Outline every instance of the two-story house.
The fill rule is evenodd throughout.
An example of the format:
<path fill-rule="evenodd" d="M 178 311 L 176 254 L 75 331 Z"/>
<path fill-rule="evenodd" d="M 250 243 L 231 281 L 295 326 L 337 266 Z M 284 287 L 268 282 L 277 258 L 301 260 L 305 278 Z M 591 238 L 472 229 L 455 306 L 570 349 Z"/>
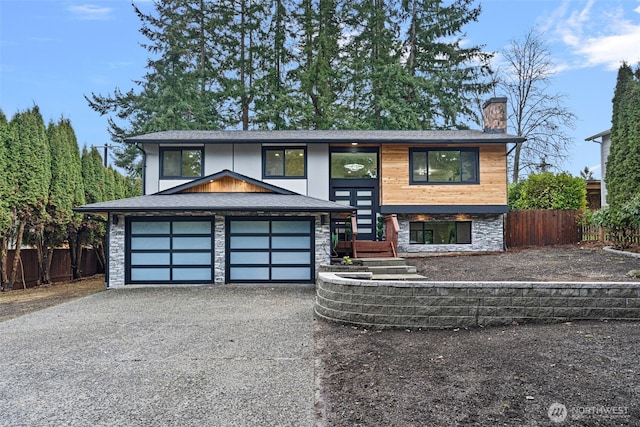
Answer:
<path fill-rule="evenodd" d="M 108 215 L 108 286 L 115 287 L 133 284 L 278 282 L 312 283 L 319 265 L 329 263 L 337 241 L 355 237 L 362 242 L 380 239 L 378 224 L 380 217 L 393 218 L 397 235 L 389 236 L 395 254 L 433 252 L 503 251 L 503 217 L 507 210 L 507 146 L 524 140 L 506 133 L 506 98 L 492 98 L 484 106 L 484 130 L 420 131 L 167 131 L 127 138 L 126 143 L 135 144 L 143 155 L 143 196 L 82 206 L 76 211 Z"/>

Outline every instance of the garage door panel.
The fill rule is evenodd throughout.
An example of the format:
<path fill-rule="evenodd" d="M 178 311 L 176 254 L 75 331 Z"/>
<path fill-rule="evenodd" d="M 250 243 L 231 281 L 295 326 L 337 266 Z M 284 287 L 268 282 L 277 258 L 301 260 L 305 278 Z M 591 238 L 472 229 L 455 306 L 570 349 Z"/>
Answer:
<path fill-rule="evenodd" d="M 206 250 L 211 249 L 211 237 L 175 237 L 173 239 L 173 250 L 196 249 L 202 249 Z"/>
<path fill-rule="evenodd" d="M 178 281 L 211 281 L 211 268 L 173 268 L 172 272 L 173 276 L 172 279 Z"/>
<path fill-rule="evenodd" d="M 131 222 L 131 234 L 168 234 L 170 231 L 170 221 L 139 221 L 137 222 Z"/>
<path fill-rule="evenodd" d="M 233 234 L 269 234 L 269 221 L 232 221 L 230 228 L 230 232 Z"/>
<path fill-rule="evenodd" d="M 171 258 L 169 253 L 155 253 L 131 253 L 131 264 L 134 265 L 171 265 Z"/>
<path fill-rule="evenodd" d="M 190 221 L 186 222 L 175 222 L 173 225 L 173 234 L 197 234 L 210 235 L 212 230 L 211 227 L 211 222 L 207 221 Z"/>
<path fill-rule="evenodd" d="M 278 265 L 279 264 L 289 264 L 308 265 L 310 260 L 310 252 L 306 251 L 299 251 L 295 252 L 272 252 L 272 264 Z"/>
<path fill-rule="evenodd" d="M 270 271 L 269 267 L 232 267 L 230 270 L 230 280 L 235 281 L 264 281 L 269 279 L 269 275 Z"/>
<path fill-rule="evenodd" d="M 174 218 L 163 220 L 133 217 L 127 219 L 128 234 L 127 238 L 126 279 L 128 283 L 140 284 L 171 283 L 211 283 L 213 279 L 213 238 L 212 234 L 213 226 L 213 218 L 201 219 Z"/>
<path fill-rule="evenodd" d="M 131 237 L 131 250 L 166 250 L 170 249 L 171 242 L 169 237 Z"/>
<path fill-rule="evenodd" d="M 230 264 L 241 264 L 246 265 L 250 264 L 257 265 L 268 265 L 270 262 L 269 252 L 232 252 L 230 255 Z"/>
<path fill-rule="evenodd" d="M 273 236 L 272 239 L 272 249 L 308 249 L 310 246 L 310 237 L 306 236 Z"/>
<path fill-rule="evenodd" d="M 261 237 L 256 237 L 232 236 L 230 239 L 230 249 L 269 249 L 269 236 Z"/>
<path fill-rule="evenodd" d="M 295 219 L 288 218 L 256 219 L 250 219 L 228 218 L 227 223 L 228 242 L 227 267 L 228 281 L 233 282 L 310 282 L 313 278 L 313 271 L 314 255 L 313 218 Z"/>
<path fill-rule="evenodd" d="M 275 280 L 298 281 L 306 281 L 310 280 L 311 276 L 311 271 L 309 267 L 275 267 L 272 270 L 272 279 Z"/>
<path fill-rule="evenodd" d="M 182 253 L 173 253 L 172 255 L 173 265 L 211 265 L 211 252 L 184 252 Z"/>
<path fill-rule="evenodd" d="M 169 281 L 171 277 L 169 268 L 131 268 L 131 280 L 140 282 L 145 281 L 154 281 L 158 282 Z"/>
<path fill-rule="evenodd" d="M 277 234 L 308 234 L 310 231 L 310 227 L 309 222 L 305 221 L 272 221 L 272 233 Z"/>

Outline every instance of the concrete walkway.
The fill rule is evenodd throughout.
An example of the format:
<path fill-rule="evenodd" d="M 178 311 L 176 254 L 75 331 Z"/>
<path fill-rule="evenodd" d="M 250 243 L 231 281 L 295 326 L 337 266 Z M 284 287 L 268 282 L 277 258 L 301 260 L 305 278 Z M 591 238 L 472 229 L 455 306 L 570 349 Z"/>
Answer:
<path fill-rule="evenodd" d="M 0 323 L 0 426 L 312 426 L 314 422 L 313 286 L 273 286 L 170 287 L 136 288 L 108 291 Z"/>

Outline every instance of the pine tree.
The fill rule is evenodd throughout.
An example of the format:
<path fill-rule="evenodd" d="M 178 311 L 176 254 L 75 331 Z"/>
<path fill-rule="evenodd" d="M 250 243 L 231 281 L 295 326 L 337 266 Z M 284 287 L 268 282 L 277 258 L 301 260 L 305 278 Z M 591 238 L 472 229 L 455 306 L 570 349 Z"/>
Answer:
<path fill-rule="evenodd" d="M 618 209 L 640 192 L 640 65 L 634 72 L 628 64 L 624 63 L 619 70 L 614 94 L 613 103 L 610 153 L 608 159 L 605 180 L 607 187 L 607 201 L 610 206 Z"/>
<path fill-rule="evenodd" d="M 465 127 L 464 122 L 475 121 L 474 100 L 489 92 L 492 85 L 487 81 L 491 73 L 489 62 L 493 55 L 483 51 L 481 46 L 462 47 L 462 42 L 465 35 L 462 31 L 465 25 L 478 20 L 481 11 L 480 7 L 473 7 L 473 0 L 457 0 L 446 3 L 440 0 L 403 0 L 403 12 L 408 16 L 409 24 L 404 46 L 407 53 L 406 68 L 410 77 L 405 83 L 407 99 L 420 129 L 432 129 L 436 128 L 451 129 Z"/>

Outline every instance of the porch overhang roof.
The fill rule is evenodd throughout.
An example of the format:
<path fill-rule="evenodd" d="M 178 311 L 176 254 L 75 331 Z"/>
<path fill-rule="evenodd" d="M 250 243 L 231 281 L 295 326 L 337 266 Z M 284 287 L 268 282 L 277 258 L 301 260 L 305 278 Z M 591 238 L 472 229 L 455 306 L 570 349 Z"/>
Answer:
<path fill-rule="evenodd" d="M 354 208 L 333 202 L 297 194 L 253 193 L 180 193 L 178 194 L 154 194 L 85 205 L 74 208 L 75 212 L 92 213 L 128 212 L 207 211 L 241 211 L 245 212 L 306 213 L 328 213 L 351 212 Z"/>

